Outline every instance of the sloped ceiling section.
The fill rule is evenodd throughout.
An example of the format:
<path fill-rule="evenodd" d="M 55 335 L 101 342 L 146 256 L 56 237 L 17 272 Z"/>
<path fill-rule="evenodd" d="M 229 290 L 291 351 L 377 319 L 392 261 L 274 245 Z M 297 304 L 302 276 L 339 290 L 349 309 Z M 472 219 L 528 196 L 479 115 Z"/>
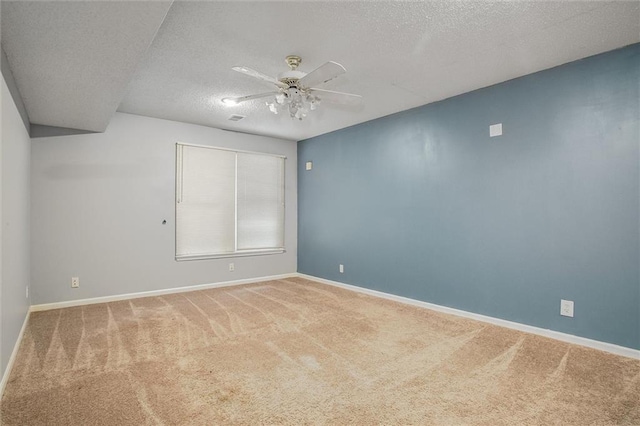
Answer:
<path fill-rule="evenodd" d="M 133 1 L 57 2 L 3 1 L 0 5 L 2 46 L 5 51 L 31 123 L 36 124 L 100 132 L 104 131 L 118 106 L 142 56 L 153 40 L 171 5 L 170 1 L 139 2 Z"/>

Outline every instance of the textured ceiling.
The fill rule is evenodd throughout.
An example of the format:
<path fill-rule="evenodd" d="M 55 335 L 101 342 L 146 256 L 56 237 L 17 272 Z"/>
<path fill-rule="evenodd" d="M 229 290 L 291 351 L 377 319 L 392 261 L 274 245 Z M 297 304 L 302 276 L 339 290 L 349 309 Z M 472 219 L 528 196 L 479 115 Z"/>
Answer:
<path fill-rule="evenodd" d="M 307 138 L 483 87 L 640 41 L 640 2 L 548 1 L 491 2 L 473 1 L 399 2 L 175 2 L 170 9 L 149 49 L 143 53 L 148 34 L 154 32 L 165 5 L 148 2 L 114 3 L 35 3 L 28 7 L 15 5 L 8 31 L 4 2 L 2 12 L 2 41 L 11 65 L 23 96 L 32 122 L 50 125 L 72 121 L 75 127 L 94 130 L 120 99 L 119 111 L 297 140 Z M 365 99 L 359 107 L 337 107 L 324 102 L 303 121 L 270 113 L 261 99 L 230 107 L 221 104 L 220 99 L 270 91 L 270 85 L 233 71 L 231 67 L 242 65 L 272 76 L 287 69 L 284 58 L 292 53 L 304 58 L 300 70 L 308 72 L 330 59 L 343 65 L 348 72 L 327 84 L 323 88 L 359 94 Z M 49 15 L 54 15 L 64 27 L 65 19 L 81 18 L 75 9 L 94 10 L 75 31 L 41 31 Z M 128 67 L 109 67 L 111 62 L 132 64 L 139 60 L 133 79 Z M 60 61 L 52 71 L 46 59 L 63 55 L 68 65 Z M 104 19 L 100 8 L 111 8 L 117 4 L 115 15 Z M 47 94 L 48 81 L 54 79 L 57 90 L 54 95 Z M 237 123 L 227 120 L 234 113 L 247 116 Z M 122 81 L 129 81 L 126 92 L 118 89 Z M 145 16 L 134 16 L 135 4 Z M 42 117 L 57 117 L 58 121 L 47 122 Z M 96 40 L 89 49 L 85 40 Z"/>
<path fill-rule="evenodd" d="M 124 95 L 126 87 L 135 71 L 139 62 L 151 43 L 170 6 L 171 1 L 143 2 L 60 2 L 50 1 L 38 2 L 22 1 L 16 2 L 2 1 L 0 5 L 2 45 L 21 95 L 31 123 L 45 125 L 95 131 L 104 131 Z"/>

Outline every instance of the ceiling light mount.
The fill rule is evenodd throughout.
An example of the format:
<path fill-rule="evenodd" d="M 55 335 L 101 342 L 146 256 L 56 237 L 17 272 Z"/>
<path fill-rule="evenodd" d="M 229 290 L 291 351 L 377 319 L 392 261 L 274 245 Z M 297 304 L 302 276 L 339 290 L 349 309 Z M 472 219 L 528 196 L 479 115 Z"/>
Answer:
<path fill-rule="evenodd" d="M 285 61 L 290 68 L 292 70 L 296 70 L 301 63 L 303 59 L 299 56 L 295 55 L 290 55 L 285 58 Z"/>

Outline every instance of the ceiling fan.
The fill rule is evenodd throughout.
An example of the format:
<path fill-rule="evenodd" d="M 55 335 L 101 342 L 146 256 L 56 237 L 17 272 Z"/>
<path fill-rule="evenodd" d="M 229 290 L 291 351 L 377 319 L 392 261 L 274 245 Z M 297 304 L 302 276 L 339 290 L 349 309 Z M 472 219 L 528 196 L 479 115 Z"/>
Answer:
<path fill-rule="evenodd" d="M 294 55 L 289 55 L 285 60 L 291 70 L 280 73 L 276 79 L 249 68 L 242 66 L 232 68 L 233 70 L 275 85 L 278 90 L 264 93 L 233 98 L 223 98 L 222 102 L 228 105 L 234 105 L 247 101 L 261 98 L 272 97 L 273 101 L 265 103 L 275 115 L 283 110 L 288 111 L 291 117 L 302 121 L 309 111 L 316 109 L 317 104 L 321 101 L 344 105 L 358 105 L 363 97 L 359 95 L 321 89 L 314 87 L 326 83 L 347 71 L 342 65 L 332 61 L 327 62 L 310 73 L 305 73 L 297 69 L 302 61 L 301 57 Z"/>

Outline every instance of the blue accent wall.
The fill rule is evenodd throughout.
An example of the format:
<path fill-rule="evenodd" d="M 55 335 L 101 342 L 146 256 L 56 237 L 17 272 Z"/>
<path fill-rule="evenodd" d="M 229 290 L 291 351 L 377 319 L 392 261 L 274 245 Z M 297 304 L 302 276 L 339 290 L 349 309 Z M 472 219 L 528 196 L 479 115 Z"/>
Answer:
<path fill-rule="evenodd" d="M 302 273 L 486 315 L 638 349 L 640 345 L 640 232 L 639 217 L 640 195 L 639 155 L 640 133 L 640 43 L 620 49 L 300 142 L 298 149 L 298 270 Z M 560 317 L 560 298 L 575 301 L 575 318 Z M 489 124 L 502 123 L 504 136 L 489 138 Z M 305 171 L 305 162 L 313 160 L 313 170 Z M 344 274 L 339 273 L 339 264 L 344 264 Z"/>

